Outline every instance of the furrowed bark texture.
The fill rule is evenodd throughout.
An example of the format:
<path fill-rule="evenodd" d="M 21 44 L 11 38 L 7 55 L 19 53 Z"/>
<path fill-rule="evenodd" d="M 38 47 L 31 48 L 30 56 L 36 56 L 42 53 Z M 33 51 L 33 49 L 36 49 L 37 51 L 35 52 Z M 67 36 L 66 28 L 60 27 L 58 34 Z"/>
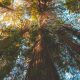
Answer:
<path fill-rule="evenodd" d="M 51 49 L 49 48 L 52 48 L 47 45 L 50 44 L 45 41 L 47 40 L 45 36 L 46 36 L 46 32 L 44 28 L 42 30 L 41 28 L 38 32 L 38 34 L 36 38 L 36 42 L 34 47 L 33 50 L 33 57 L 30 63 L 28 71 L 28 77 L 27 75 L 26 79 L 31 80 L 59 80 L 59 77 L 56 69 L 54 65 L 50 56 L 51 54 Z"/>

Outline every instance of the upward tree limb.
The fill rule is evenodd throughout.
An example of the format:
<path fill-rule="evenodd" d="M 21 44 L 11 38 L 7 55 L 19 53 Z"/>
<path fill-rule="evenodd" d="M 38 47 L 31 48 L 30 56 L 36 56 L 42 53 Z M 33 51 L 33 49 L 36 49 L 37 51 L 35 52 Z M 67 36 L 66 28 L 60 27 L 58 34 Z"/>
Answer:
<path fill-rule="evenodd" d="M 65 44 L 66 44 L 71 47 L 71 48 L 77 52 L 80 52 L 80 44 L 77 44 L 73 42 L 72 41 L 68 36 L 64 29 L 59 31 L 58 32 L 58 36 L 60 36 L 61 41 Z M 73 33 L 76 35 L 80 33 L 74 31 L 70 28 L 71 29 L 70 32 Z M 67 28 L 66 31 L 68 31 Z M 75 32 L 76 33 L 74 33 L 74 32 Z"/>

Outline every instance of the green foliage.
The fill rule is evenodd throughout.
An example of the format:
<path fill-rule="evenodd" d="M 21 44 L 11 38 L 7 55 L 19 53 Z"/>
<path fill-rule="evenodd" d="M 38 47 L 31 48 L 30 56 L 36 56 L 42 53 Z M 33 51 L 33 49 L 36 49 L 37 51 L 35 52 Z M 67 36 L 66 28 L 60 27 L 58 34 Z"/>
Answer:
<path fill-rule="evenodd" d="M 80 0 L 66 0 L 66 4 L 64 5 L 71 11 L 69 12 L 80 13 Z"/>
<path fill-rule="evenodd" d="M 32 25 L 29 33 L 30 33 L 30 41 L 34 43 L 36 38 L 37 34 L 39 28 L 38 25 Z"/>
<path fill-rule="evenodd" d="M 11 30 L 13 31 L 6 31 L 9 32 L 9 36 L 6 38 L 0 41 L 0 52 L 1 50 L 5 52 L 6 50 L 6 52 L 10 52 L 17 47 L 16 46 L 17 43 L 20 44 L 22 38 L 21 37 L 19 33 L 19 31 L 15 30 Z"/>
<path fill-rule="evenodd" d="M 2 3 L 3 5 L 8 6 L 10 5 L 12 0 L 3 0 Z"/>
<path fill-rule="evenodd" d="M 1 80 L 7 75 L 5 74 L 9 74 L 9 73 L 12 68 L 14 64 L 13 61 L 14 59 L 12 57 L 13 60 L 9 61 L 4 65 L 6 66 L 3 66 L 0 70 L 0 80 Z M 9 55 L 9 57 L 10 57 L 10 56 Z"/>
<path fill-rule="evenodd" d="M 1 40 L 0 43 L 0 56 L 1 54 L 0 58 L 0 62 L 1 64 L 0 65 L 3 65 L 5 65 L 1 67 L 1 66 L 0 67 L 0 79 L 2 80 L 4 77 L 4 75 L 5 77 L 7 73 L 8 75 L 10 71 L 14 65 L 14 61 L 17 57 L 19 52 L 18 52 L 21 42 L 22 38 L 23 39 L 21 35 L 19 34 L 19 30 L 12 30 L 6 29 L 6 32 L 9 33 L 8 37 L 6 38 Z M 18 43 L 18 47 L 17 45 Z"/>

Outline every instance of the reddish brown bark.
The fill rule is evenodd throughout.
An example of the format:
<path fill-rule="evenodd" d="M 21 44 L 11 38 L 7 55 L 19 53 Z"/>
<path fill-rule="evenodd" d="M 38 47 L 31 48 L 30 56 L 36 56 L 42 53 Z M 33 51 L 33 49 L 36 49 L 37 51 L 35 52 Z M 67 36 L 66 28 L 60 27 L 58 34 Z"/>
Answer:
<path fill-rule="evenodd" d="M 51 54 L 51 50 L 47 43 L 46 44 L 45 30 L 44 29 L 40 29 L 36 38 L 36 43 L 33 50 L 33 57 L 30 63 L 28 73 L 28 78 L 27 76 L 28 80 L 59 80 L 59 75 L 58 77 L 57 71 L 54 65 L 50 56 Z"/>

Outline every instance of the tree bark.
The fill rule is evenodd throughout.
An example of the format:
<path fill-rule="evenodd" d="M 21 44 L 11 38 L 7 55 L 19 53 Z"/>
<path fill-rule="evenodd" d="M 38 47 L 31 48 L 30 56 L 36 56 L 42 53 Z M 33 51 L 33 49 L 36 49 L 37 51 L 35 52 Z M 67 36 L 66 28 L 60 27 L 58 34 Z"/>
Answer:
<path fill-rule="evenodd" d="M 59 80 L 59 76 L 57 72 L 56 67 L 54 65 L 50 56 L 52 51 L 51 50 L 50 48 L 52 48 L 47 45 L 50 44 L 46 42 L 47 38 L 46 40 L 46 32 L 44 28 L 43 28 L 39 30 L 38 33 L 37 38 L 36 36 L 36 41 L 35 45 L 33 49 L 33 56 L 31 61 L 29 65 L 28 74 L 26 78 L 28 80 Z"/>

